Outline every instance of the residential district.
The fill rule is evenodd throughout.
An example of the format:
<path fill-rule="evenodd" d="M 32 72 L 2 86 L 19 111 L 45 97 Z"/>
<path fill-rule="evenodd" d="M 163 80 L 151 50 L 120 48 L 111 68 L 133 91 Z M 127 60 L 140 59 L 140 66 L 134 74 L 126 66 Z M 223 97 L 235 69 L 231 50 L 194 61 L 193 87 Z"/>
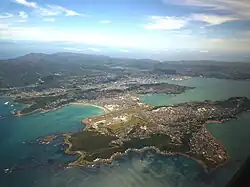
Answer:
<path fill-rule="evenodd" d="M 89 165 L 106 162 L 110 162 L 117 157 L 126 154 L 130 151 L 136 151 L 153 150 L 163 154 L 182 154 L 190 157 L 196 160 L 205 167 L 214 168 L 224 164 L 228 159 L 228 155 L 223 145 L 210 134 L 206 129 L 206 124 L 210 122 L 221 123 L 225 121 L 236 117 L 241 113 L 250 109 L 250 99 L 243 97 L 236 97 L 223 101 L 214 101 L 192 102 L 173 105 L 159 106 L 154 106 L 146 104 L 141 101 L 141 96 L 147 94 L 180 94 L 188 90 L 194 88 L 180 85 L 167 83 L 159 80 L 163 77 L 131 77 L 129 78 L 124 78 L 100 84 L 89 84 L 82 87 L 81 86 L 73 87 L 64 85 L 62 88 L 49 88 L 38 91 L 36 86 L 32 87 L 12 88 L 8 88 L 8 94 L 15 98 L 11 103 L 18 103 L 25 104 L 24 108 L 20 110 L 13 110 L 13 114 L 20 116 L 29 114 L 35 112 L 43 112 L 53 110 L 66 105 L 73 103 L 92 105 L 102 108 L 105 114 L 87 118 L 81 121 L 86 127 L 80 132 L 71 134 L 67 133 L 58 134 L 39 138 L 38 143 L 43 144 L 47 144 L 59 136 L 65 136 L 65 144 L 69 145 L 65 153 L 71 154 L 79 154 L 79 159 L 69 165 Z M 180 81 L 189 78 L 177 76 L 170 79 Z"/>

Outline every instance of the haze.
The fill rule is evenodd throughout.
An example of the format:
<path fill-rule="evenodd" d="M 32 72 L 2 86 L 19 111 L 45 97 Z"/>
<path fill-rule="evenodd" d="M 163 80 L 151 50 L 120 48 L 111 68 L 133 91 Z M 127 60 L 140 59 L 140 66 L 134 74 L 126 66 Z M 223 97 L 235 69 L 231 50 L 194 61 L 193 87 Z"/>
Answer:
<path fill-rule="evenodd" d="M 160 60 L 200 60 L 249 61 L 250 47 L 250 4 L 249 0 L 138 0 L 71 0 L 65 1 L 55 0 L 51 1 L 47 0 L 38 0 L 34 1 L 20 0 L 1 0 L 0 13 L 0 58 L 9 58 L 15 56 L 23 55 L 32 52 L 45 52 L 50 53 L 63 51 L 102 54 L 114 56 L 142 58 L 150 58 Z"/>

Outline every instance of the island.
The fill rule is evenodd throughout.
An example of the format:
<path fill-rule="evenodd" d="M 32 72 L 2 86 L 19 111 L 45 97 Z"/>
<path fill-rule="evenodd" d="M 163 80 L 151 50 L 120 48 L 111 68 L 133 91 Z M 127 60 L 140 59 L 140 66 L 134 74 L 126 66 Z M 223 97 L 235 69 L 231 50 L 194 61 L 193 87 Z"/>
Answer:
<path fill-rule="evenodd" d="M 222 144 L 211 135 L 206 128 L 206 124 L 210 122 L 216 122 L 221 123 L 227 120 L 233 119 L 243 112 L 250 110 L 250 100 L 245 97 L 232 97 L 227 100 L 221 101 L 190 102 L 167 106 L 159 106 L 155 107 L 141 103 L 135 100 L 133 108 L 118 107 L 116 110 L 108 111 L 104 115 L 87 118 L 82 121 L 86 126 L 83 131 L 67 135 L 64 142 L 69 145 L 65 153 L 74 154 L 80 154 L 79 158 L 70 165 L 77 166 L 88 165 L 102 163 L 110 163 L 113 159 L 126 154 L 131 151 L 141 152 L 147 150 L 153 150 L 158 153 L 168 155 L 179 154 L 187 156 L 196 160 L 206 168 L 215 168 L 223 165 L 230 158 Z"/>

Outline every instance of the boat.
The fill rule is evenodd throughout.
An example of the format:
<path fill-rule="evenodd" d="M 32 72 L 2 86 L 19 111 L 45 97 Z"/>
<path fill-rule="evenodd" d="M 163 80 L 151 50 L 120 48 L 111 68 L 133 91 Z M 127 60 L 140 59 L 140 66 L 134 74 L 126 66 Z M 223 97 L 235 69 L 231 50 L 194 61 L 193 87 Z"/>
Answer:
<path fill-rule="evenodd" d="M 9 104 L 9 101 L 8 101 L 3 104 L 7 105 Z"/>

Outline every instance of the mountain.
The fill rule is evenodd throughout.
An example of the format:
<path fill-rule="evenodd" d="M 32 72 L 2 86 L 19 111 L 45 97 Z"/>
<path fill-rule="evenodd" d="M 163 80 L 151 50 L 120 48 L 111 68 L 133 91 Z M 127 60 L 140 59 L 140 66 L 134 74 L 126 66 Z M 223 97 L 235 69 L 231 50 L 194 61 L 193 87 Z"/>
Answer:
<path fill-rule="evenodd" d="M 233 79 L 250 79 L 250 63 L 239 63 L 211 61 L 167 61 L 163 62 L 155 60 L 147 59 L 116 58 L 102 55 L 94 55 L 79 53 L 60 52 L 60 53 L 49 54 L 39 53 L 32 53 L 12 59 L 4 60 L 0 60 L 0 88 L 25 86 L 42 82 L 46 79 L 51 81 L 68 79 L 69 77 L 80 76 L 89 76 L 95 74 L 99 75 L 114 74 L 119 76 L 126 75 L 130 76 L 132 72 L 135 75 L 144 74 L 163 75 L 161 74 L 177 75 L 198 76 L 222 78 Z"/>

